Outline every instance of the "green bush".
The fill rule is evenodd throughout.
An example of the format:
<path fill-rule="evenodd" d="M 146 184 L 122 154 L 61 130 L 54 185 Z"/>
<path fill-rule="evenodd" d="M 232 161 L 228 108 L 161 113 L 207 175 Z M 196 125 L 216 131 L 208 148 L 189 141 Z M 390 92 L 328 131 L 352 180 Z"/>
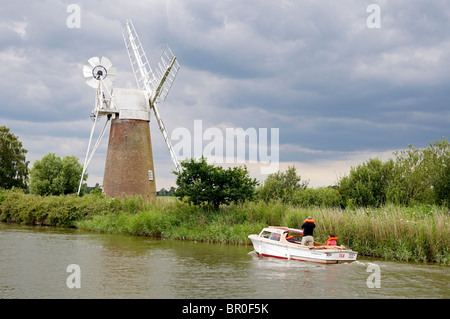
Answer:
<path fill-rule="evenodd" d="M 36 160 L 30 172 L 30 183 L 29 187 L 31 193 L 39 195 L 56 195 L 77 193 L 81 174 L 83 170 L 83 166 L 79 162 L 77 157 L 73 156 L 66 156 L 63 158 L 57 156 L 53 153 L 49 153 L 40 160 Z M 87 180 L 87 175 L 84 175 L 83 180 Z M 82 189 L 84 193 L 85 187 L 84 185 Z"/>
<path fill-rule="evenodd" d="M 395 152 L 396 158 L 383 162 L 378 159 L 371 159 L 356 167 L 352 167 L 348 176 L 344 176 L 339 182 L 339 190 L 341 194 L 343 205 L 366 206 L 380 207 L 386 203 L 392 203 L 400 205 L 433 204 L 449 206 L 450 202 L 450 145 L 447 139 L 437 140 L 426 148 L 416 148 L 410 145 L 408 149 L 399 152 Z"/>
<path fill-rule="evenodd" d="M 386 197 L 387 189 L 392 180 L 394 162 L 390 160 L 384 163 L 380 159 L 374 158 L 376 159 L 371 159 L 356 167 L 352 167 L 348 176 L 343 177 L 340 181 L 339 189 L 344 205 L 350 200 L 357 206 L 374 206 L 378 207 L 386 203 Z"/>
<path fill-rule="evenodd" d="M 320 187 L 318 188 L 307 188 L 303 190 L 297 190 L 294 194 L 291 203 L 294 205 L 303 207 L 314 206 L 332 207 L 336 207 L 341 205 L 341 196 L 338 190 L 332 187 Z"/>
<path fill-rule="evenodd" d="M 205 158 L 203 157 L 198 161 L 194 159 L 186 160 L 181 163 L 183 170 L 180 172 L 175 172 L 177 188 L 174 194 L 181 200 L 185 200 L 192 205 L 201 206 L 211 206 L 215 209 L 218 209 L 220 205 L 228 205 L 231 203 L 238 203 L 253 199 L 255 190 L 257 183 L 256 179 L 250 178 L 246 167 L 235 167 L 224 169 L 220 166 L 208 165 Z"/>
<path fill-rule="evenodd" d="M 31 194 L 26 194 L 22 191 L 17 190 L 3 191 L 2 194 L 3 200 L 0 204 L 0 221 L 5 222 L 15 222 L 28 225 L 45 225 L 63 227 L 72 227 L 75 221 L 97 214 L 107 212 L 112 212 L 109 199 L 90 196 L 79 197 L 74 195 L 46 196 L 42 196 Z"/>
<path fill-rule="evenodd" d="M 284 203 L 292 203 L 292 202 L 297 191 L 304 190 L 307 188 L 308 182 L 301 180 L 301 176 L 297 174 L 295 167 L 290 167 L 284 172 L 279 172 L 271 174 L 267 177 L 262 186 L 258 187 L 257 192 L 257 198 L 266 202 L 269 202 L 273 200 L 279 200 Z"/>

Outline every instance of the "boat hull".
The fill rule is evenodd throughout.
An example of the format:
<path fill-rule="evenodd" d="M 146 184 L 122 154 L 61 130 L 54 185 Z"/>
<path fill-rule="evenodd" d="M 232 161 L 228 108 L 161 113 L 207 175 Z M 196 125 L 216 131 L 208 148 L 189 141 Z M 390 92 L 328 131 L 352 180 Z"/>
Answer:
<path fill-rule="evenodd" d="M 278 258 L 311 262 L 327 264 L 348 263 L 355 261 L 357 257 L 357 252 L 345 249 L 336 249 L 331 246 L 329 248 L 324 246 L 316 247 L 309 247 L 293 243 L 281 243 L 255 235 L 249 235 L 248 237 L 252 242 L 254 248 L 257 254 L 262 256 Z"/>

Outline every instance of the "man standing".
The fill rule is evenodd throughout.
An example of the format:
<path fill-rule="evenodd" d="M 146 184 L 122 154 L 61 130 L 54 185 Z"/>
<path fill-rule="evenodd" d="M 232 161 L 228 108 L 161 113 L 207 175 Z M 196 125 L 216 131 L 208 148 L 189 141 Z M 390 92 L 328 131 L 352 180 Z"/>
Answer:
<path fill-rule="evenodd" d="M 303 231 L 302 245 L 307 246 L 314 246 L 314 244 L 313 231 L 315 227 L 315 223 L 313 219 L 309 216 L 304 222 L 301 228 Z"/>

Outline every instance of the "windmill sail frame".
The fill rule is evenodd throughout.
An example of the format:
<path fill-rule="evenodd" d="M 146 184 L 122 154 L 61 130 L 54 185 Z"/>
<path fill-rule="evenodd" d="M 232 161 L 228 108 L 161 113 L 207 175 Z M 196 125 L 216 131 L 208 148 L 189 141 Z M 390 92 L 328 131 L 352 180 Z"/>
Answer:
<path fill-rule="evenodd" d="M 125 28 L 123 30 L 123 37 L 135 78 L 138 88 L 146 92 L 149 100 L 149 107 L 153 109 L 157 121 L 167 147 L 170 153 L 173 162 L 177 171 L 181 171 L 181 167 L 175 153 L 163 121 L 160 115 L 156 104 L 165 100 L 172 86 L 180 68 L 180 64 L 176 61 L 176 57 L 166 44 L 155 67 L 151 68 L 142 45 L 133 24 L 131 20 L 127 20 Z"/>

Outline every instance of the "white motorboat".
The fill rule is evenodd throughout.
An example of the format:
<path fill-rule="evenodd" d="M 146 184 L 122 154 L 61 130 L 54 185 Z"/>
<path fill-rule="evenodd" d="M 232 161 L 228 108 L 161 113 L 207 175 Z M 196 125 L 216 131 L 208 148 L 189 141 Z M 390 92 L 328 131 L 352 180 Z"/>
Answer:
<path fill-rule="evenodd" d="M 329 246 L 314 242 L 314 246 L 306 246 L 301 244 L 301 236 L 304 234 L 302 230 L 287 227 L 269 226 L 261 231 L 259 235 L 254 234 L 247 236 L 252 242 L 257 254 L 262 256 L 304 261 L 328 264 L 335 263 L 349 263 L 355 261 L 358 253 L 343 246 Z"/>

